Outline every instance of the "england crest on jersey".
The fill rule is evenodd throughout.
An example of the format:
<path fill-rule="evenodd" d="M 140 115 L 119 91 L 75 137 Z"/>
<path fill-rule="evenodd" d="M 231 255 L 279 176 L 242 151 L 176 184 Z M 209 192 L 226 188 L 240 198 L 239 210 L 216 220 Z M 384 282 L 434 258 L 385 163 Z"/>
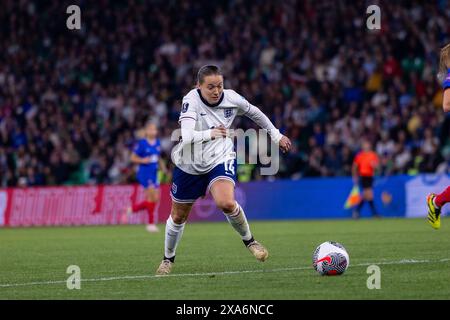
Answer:
<path fill-rule="evenodd" d="M 228 118 L 232 117 L 234 110 L 233 112 L 233 108 L 225 108 L 223 109 L 224 113 L 224 117 L 227 118 Z"/>

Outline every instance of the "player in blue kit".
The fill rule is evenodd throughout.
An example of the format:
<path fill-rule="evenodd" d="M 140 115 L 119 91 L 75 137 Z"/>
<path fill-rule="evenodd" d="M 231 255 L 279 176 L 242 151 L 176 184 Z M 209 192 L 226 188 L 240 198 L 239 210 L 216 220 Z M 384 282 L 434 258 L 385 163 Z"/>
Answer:
<path fill-rule="evenodd" d="M 164 275 L 170 273 L 175 260 L 175 252 L 182 235 L 187 218 L 196 199 L 210 192 L 218 208 L 221 209 L 230 224 L 240 236 L 244 244 L 257 260 L 264 261 L 268 258 L 268 250 L 261 244 L 255 240 L 251 232 L 243 208 L 236 202 L 234 194 L 234 187 L 236 179 L 236 155 L 233 142 L 228 131 L 237 115 L 243 115 L 249 118 L 262 128 L 266 130 L 274 143 L 278 144 L 282 152 L 287 152 L 291 146 L 290 140 L 279 132 L 259 108 L 251 104 L 243 97 L 232 90 L 223 88 L 223 77 L 219 68 L 215 66 L 204 66 L 199 71 L 197 77 L 197 88 L 193 89 L 183 98 L 179 120 L 181 127 L 181 140 L 174 148 L 172 152 L 172 159 L 175 165 L 171 190 L 172 206 L 171 213 L 166 224 L 164 257 L 155 274 Z"/>
<path fill-rule="evenodd" d="M 447 188 L 439 194 L 432 193 L 428 195 L 426 200 L 428 209 L 428 221 L 434 229 L 440 229 L 441 225 L 441 210 L 444 205 L 450 202 L 450 186 L 447 186 Z M 441 49 L 440 58 L 440 69 L 438 77 L 442 82 L 443 96 L 443 101 L 442 105 L 444 112 L 450 112 L 450 44 L 448 44 L 443 48 Z"/>
<path fill-rule="evenodd" d="M 148 215 L 148 224 L 146 228 L 148 232 L 157 232 L 158 228 L 155 224 L 155 209 L 160 197 L 159 189 L 158 172 L 159 166 L 165 172 L 167 172 L 164 162 L 161 161 L 160 156 L 160 142 L 157 136 L 158 132 L 157 127 L 154 123 L 150 122 L 144 127 L 144 137 L 138 140 L 134 147 L 133 152 L 130 159 L 132 163 L 138 164 L 138 168 L 136 177 L 138 182 L 145 190 L 145 200 L 139 203 L 136 203 L 137 189 L 132 196 L 132 205 L 126 209 L 125 221 L 133 213 L 138 212 L 142 210 L 146 210 Z"/>

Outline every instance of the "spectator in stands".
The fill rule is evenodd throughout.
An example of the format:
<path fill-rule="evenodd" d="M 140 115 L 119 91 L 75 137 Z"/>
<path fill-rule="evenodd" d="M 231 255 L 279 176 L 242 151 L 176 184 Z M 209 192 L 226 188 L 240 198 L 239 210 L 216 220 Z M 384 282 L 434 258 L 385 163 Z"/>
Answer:
<path fill-rule="evenodd" d="M 126 163 L 135 138 L 133 132 L 151 118 L 157 118 L 162 129 L 161 146 L 168 162 L 172 143 L 169 135 L 176 128 L 182 93 L 191 85 L 195 69 L 207 63 L 218 64 L 227 72 L 239 75 L 228 86 L 239 88 L 251 102 L 267 106 L 264 112 L 285 132 L 294 133 L 292 153 L 281 156 L 280 170 L 275 178 L 299 178 L 305 176 L 328 176 L 351 175 L 351 160 L 360 146 L 361 135 L 371 137 L 380 153 L 380 169 L 383 174 L 433 172 L 444 162 L 443 151 L 450 147 L 450 119 L 441 112 L 442 94 L 434 76 L 437 70 L 439 46 L 450 41 L 447 24 L 436 22 L 449 20 L 445 11 L 438 8 L 439 2 L 413 3 L 404 6 L 393 2 L 383 2 L 383 29 L 374 33 L 361 30 L 361 12 L 365 12 L 366 1 L 353 1 L 350 7 L 331 0 L 313 2 L 268 0 L 255 5 L 250 1 L 194 1 L 185 3 L 156 1 L 152 2 L 89 1 L 81 3 L 82 31 L 65 30 L 65 3 L 55 0 L 40 2 L 4 0 L 0 14 L 0 160 L 1 186 L 131 182 L 130 163 Z M 253 125 L 244 119 L 238 127 L 249 128 Z"/>

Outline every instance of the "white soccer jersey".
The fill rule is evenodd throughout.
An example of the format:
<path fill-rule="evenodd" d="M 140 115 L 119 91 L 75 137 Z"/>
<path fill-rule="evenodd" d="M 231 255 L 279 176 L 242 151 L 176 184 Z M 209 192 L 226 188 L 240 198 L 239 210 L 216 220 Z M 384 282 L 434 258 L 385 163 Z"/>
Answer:
<path fill-rule="evenodd" d="M 226 129 L 230 128 L 236 116 L 245 114 L 254 120 L 263 120 L 256 122 L 268 131 L 274 141 L 278 142 L 281 137 L 280 133 L 260 111 L 249 103 L 246 99 L 231 89 L 224 89 L 220 100 L 214 105 L 209 104 L 201 95 L 199 89 L 193 89 L 182 99 L 182 106 L 179 119 L 180 123 L 184 119 L 191 119 L 195 121 L 195 131 L 203 131 L 223 125 Z M 183 143 L 182 141 L 175 146 L 172 153 L 172 159 L 175 165 L 185 172 L 196 175 L 208 173 L 217 165 L 236 158 L 233 142 L 230 137 L 222 138 L 194 143 Z M 252 108 L 258 110 L 253 113 Z"/>

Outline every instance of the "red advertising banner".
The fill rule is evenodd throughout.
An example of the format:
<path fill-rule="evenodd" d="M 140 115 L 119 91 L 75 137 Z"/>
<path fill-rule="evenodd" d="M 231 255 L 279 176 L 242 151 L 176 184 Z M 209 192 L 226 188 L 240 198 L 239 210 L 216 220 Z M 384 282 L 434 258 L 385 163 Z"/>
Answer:
<path fill-rule="evenodd" d="M 120 224 L 122 215 L 127 207 L 131 205 L 131 197 L 137 188 L 137 202 L 143 198 L 143 189 L 135 185 L 122 185 L 120 186 L 77 186 L 18 188 L 13 188 L 0 190 L 0 226 L 20 227 L 35 226 L 57 226 L 80 225 L 97 225 Z M 140 214 L 133 214 L 128 221 L 129 224 L 138 224 L 145 223 L 148 217 L 144 212 Z M 163 206 L 159 206 L 160 210 L 165 209 L 167 213 L 170 202 Z M 166 185 L 163 189 L 167 189 Z"/>
<path fill-rule="evenodd" d="M 134 198 L 139 202 L 144 199 L 144 189 L 137 185 L 118 185 L 112 186 L 100 185 L 98 186 L 71 186 L 16 188 L 0 189 L 0 226 L 15 227 L 44 226 L 112 225 L 122 224 L 121 216 Z M 220 221 L 225 219 L 222 213 L 218 211 L 210 195 L 198 200 L 195 204 L 188 221 Z M 160 185 L 161 198 L 156 210 L 156 222 L 165 222 L 171 210 L 170 185 Z M 127 224 L 144 224 L 148 221 L 146 212 L 142 211 L 131 216 L 128 220 Z"/>

